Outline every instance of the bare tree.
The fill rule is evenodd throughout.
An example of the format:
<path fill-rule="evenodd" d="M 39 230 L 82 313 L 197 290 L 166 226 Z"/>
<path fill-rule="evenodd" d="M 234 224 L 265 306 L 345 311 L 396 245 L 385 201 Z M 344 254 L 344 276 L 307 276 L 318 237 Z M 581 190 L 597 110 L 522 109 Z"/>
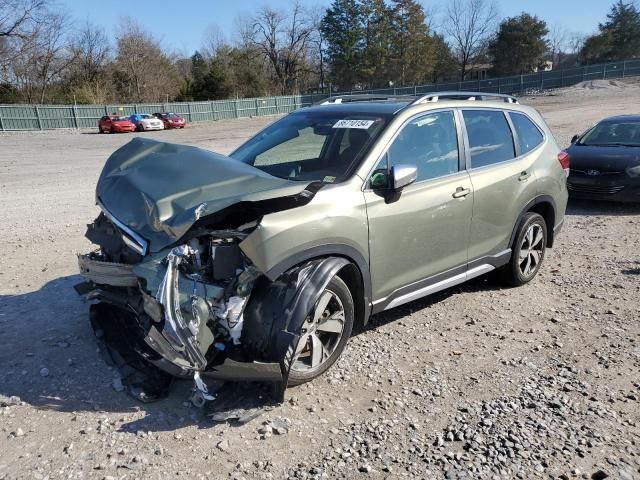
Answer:
<path fill-rule="evenodd" d="M 316 6 L 309 10 L 309 17 L 313 30 L 310 40 L 310 51 L 311 56 L 317 65 L 318 77 L 318 84 L 320 88 L 324 88 L 326 80 L 325 38 L 321 28 L 321 24 L 326 12 L 326 8 L 320 6 Z"/>
<path fill-rule="evenodd" d="M 482 53 L 495 29 L 498 15 L 497 7 L 493 0 L 451 0 L 446 10 L 443 28 L 450 40 L 460 68 L 460 77 L 464 80 L 471 62 Z"/>
<path fill-rule="evenodd" d="M 95 83 L 103 71 L 108 60 L 111 46 L 108 38 L 105 32 L 102 28 L 87 22 L 74 38 L 71 45 L 75 60 L 74 65 L 74 72 L 82 83 Z"/>
<path fill-rule="evenodd" d="M 110 39 L 102 28 L 87 21 L 82 27 L 73 34 L 70 49 L 73 61 L 64 80 L 64 88 L 69 97 L 80 103 L 103 103 L 108 101 L 108 93 L 110 89 L 107 72 L 108 67 L 111 57 L 111 47 Z"/>
<path fill-rule="evenodd" d="M 246 49 L 253 47 L 254 27 L 253 29 L 254 22 L 252 17 L 247 13 L 235 17 L 234 22 L 234 35 L 233 42 L 240 48 Z"/>
<path fill-rule="evenodd" d="M 207 57 L 215 57 L 221 49 L 227 45 L 226 37 L 219 25 L 213 24 L 207 27 L 203 36 L 203 42 L 201 52 Z"/>
<path fill-rule="evenodd" d="M 289 14 L 269 7 L 263 7 L 253 19 L 251 42 L 265 57 L 268 61 L 279 87 L 281 94 L 288 94 L 298 90 L 300 77 L 309 72 L 307 61 L 314 26 L 304 11 L 300 1 L 294 1 Z"/>
<path fill-rule="evenodd" d="M 0 37 L 11 38 L 21 38 L 26 39 L 32 35 L 35 27 L 43 21 L 44 14 L 49 4 L 49 0 L 0 0 Z"/>
<path fill-rule="evenodd" d="M 568 38 L 567 45 L 570 53 L 577 55 L 579 55 L 584 46 L 587 36 L 586 34 L 578 32 L 569 33 Z"/>
<path fill-rule="evenodd" d="M 121 98 L 133 101 L 156 101 L 168 97 L 173 98 L 178 94 L 181 82 L 175 66 L 161 48 L 159 42 L 150 34 L 132 20 L 126 18 L 121 21 L 121 31 L 117 40 L 117 53 L 113 76 Z"/>
<path fill-rule="evenodd" d="M 567 46 L 569 37 L 565 27 L 561 25 L 555 24 L 549 30 L 549 34 L 546 36 L 549 44 L 549 51 L 554 68 L 561 62 L 563 54 Z"/>
<path fill-rule="evenodd" d="M 47 19 L 49 0 L 0 0 L 0 69 L 8 68 L 12 62 L 25 52 L 25 50 L 33 46 L 38 28 Z"/>
<path fill-rule="evenodd" d="M 14 79 L 27 101 L 31 103 L 37 101 L 44 104 L 48 87 L 53 83 L 61 79 L 63 74 L 75 58 L 71 50 L 68 36 L 70 29 L 70 18 L 63 13 L 57 14 L 50 13 L 45 21 L 40 22 L 30 38 L 28 47 L 23 48 L 20 54 L 11 61 L 11 71 Z"/>

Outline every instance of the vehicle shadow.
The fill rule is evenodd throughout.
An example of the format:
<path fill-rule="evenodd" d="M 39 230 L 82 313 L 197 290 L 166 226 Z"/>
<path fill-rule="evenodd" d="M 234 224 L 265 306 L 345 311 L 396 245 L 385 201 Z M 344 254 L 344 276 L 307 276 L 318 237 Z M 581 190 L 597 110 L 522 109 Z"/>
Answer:
<path fill-rule="evenodd" d="M 413 313 L 430 307 L 450 297 L 462 292 L 484 292 L 509 288 L 502 285 L 494 272 L 491 272 L 482 276 L 473 279 L 467 282 L 419 299 L 386 311 L 381 312 L 372 316 L 366 326 L 355 326 L 353 335 L 358 335 L 387 324 L 401 319 Z"/>
<path fill-rule="evenodd" d="M 135 433 L 140 430 L 153 432 L 170 431 L 190 425 L 207 428 L 217 423 L 242 424 L 278 407 L 271 384 L 225 382 L 212 385 L 218 398 L 203 409 L 194 408 L 189 401 L 193 385 L 191 380 L 174 381 L 168 397 L 152 403 L 142 403 L 115 389 L 113 380 L 118 376 L 116 370 L 107 365 L 101 355 L 88 318 L 88 305 L 73 291 L 73 285 L 83 280 L 78 274 L 54 279 L 35 291 L 14 295 L 0 295 L 0 329 L 3 333 L 4 348 L 0 350 L 0 398 L 16 396 L 36 409 L 73 413 L 86 412 L 123 415 L 144 411 L 145 417 L 123 423 L 119 431 Z M 431 306 L 460 292 L 479 292 L 502 288 L 490 274 L 466 283 L 373 316 L 366 327 L 357 329 L 354 336 Z"/>
<path fill-rule="evenodd" d="M 584 200 L 570 199 L 567 207 L 566 214 L 569 215 L 592 216 L 617 216 L 640 215 L 640 203 L 636 204 Z"/>
<path fill-rule="evenodd" d="M 231 423 L 247 421 L 275 406 L 271 393 L 267 385 L 244 383 L 227 383 L 218 385 L 220 401 L 211 402 L 205 409 L 194 408 L 189 401 L 193 385 L 191 380 L 174 381 L 169 396 L 154 403 L 142 403 L 128 396 L 125 392 L 114 389 L 114 378 L 118 377 L 117 371 L 107 365 L 100 354 L 93 330 L 89 324 L 88 305 L 73 291 L 73 286 L 82 280 L 78 274 L 51 280 L 36 291 L 14 295 L 0 295 L 0 329 L 3 333 L 3 347 L 0 351 L 0 403 L 13 396 L 37 409 L 72 413 L 89 412 L 124 415 L 144 411 L 144 418 L 122 424 L 121 431 L 170 431 L 189 425 L 208 428 L 215 424 L 207 414 L 215 413 L 218 420 Z"/>

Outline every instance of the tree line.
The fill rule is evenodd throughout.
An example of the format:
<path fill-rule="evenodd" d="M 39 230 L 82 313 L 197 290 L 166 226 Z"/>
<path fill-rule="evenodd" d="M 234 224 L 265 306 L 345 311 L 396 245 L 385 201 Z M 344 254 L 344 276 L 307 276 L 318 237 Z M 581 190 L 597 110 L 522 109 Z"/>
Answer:
<path fill-rule="evenodd" d="M 572 33 L 563 26 L 547 24 L 542 18 L 526 13 L 502 19 L 493 0 L 451 0 L 442 12 L 428 10 L 418 0 L 334 0 L 328 8 L 309 6 L 307 1 L 295 0 L 285 10 L 266 5 L 251 15 L 237 17 L 230 41 L 220 28 L 212 25 L 205 33 L 201 47 L 189 57 L 169 51 L 163 41 L 131 18 L 123 18 L 114 34 L 93 23 L 79 24 L 52 0 L 0 0 L 0 103 L 78 103 L 87 104 L 207 100 L 410 85 L 476 78 L 480 71 L 494 76 L 527 73 L 552 66 L 557 68 L 640 57 L 640 13 L 633 1 L 617 0 L 593 36 Z"/>

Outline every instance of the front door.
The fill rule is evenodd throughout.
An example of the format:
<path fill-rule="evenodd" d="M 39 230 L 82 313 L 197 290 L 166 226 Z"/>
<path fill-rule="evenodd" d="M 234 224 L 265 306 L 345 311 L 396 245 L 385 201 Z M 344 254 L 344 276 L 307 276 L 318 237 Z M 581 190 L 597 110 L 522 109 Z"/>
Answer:
<path fill-rule="evenodd" d="M 383 188 L 374 188 L 370 182 L 365 191 L 369 229 L 370 264 L 374 305 L 374 310 L 380 310 L 393 299 L 418 289 L 436 275 L 448 271 L 452 274 L 463 273 L 467 262 L 467 252 L 473 202 L 473 192 L 468 173 L 461 168 L 458 130 L 453 110 L 444 110 L 418 116 L 406 123 L 392 142 L 373 174 L 387 172 L 393 165 L 414 165 L 417 169 L 417 181 L 393 196 Z"/>

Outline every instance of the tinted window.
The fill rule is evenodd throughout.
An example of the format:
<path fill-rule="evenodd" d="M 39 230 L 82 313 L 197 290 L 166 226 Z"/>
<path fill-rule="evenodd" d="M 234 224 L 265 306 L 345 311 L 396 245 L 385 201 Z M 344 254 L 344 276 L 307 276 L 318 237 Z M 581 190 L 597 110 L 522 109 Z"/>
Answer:
<path fill-rule="evenodd" d="M 629 146 L 640 146 L 640 122 L 628 121 L 605 121 L 597 125 L 584 135 L 577 144 L 583 145 L 600 146 L 616 145 Z"/>
<path fill-rule="evenodd" d="M 413 120 L 403 127 L 389 149 L 389 162 L 391 166 L 400 164 L 415 165 L 417 169 L 417 181 L 435 178 L 457 172 L 459 168 L 459 160 L 456 127 L 453 112 L 447 111 L 425 115 Z"/>
<path fill-rule="evenodd" d="M 463 115 L 468 136 L 471 156 L 471 167 L 476 168 L 493 164 L 511 159 L 515 157 L 513 138 L 510 128 L 503 112 L 499 111 L 481 110 L 464 110 Z"/>
<path fill-rule="evenodd" d="M 542 143 L 543 139 L 543 135 L 533 122 L 525 115 L 517 113 L 511 112 L 509 113 L 519 140 L 520 154 L 524 154 L 532 150 Z"/>

